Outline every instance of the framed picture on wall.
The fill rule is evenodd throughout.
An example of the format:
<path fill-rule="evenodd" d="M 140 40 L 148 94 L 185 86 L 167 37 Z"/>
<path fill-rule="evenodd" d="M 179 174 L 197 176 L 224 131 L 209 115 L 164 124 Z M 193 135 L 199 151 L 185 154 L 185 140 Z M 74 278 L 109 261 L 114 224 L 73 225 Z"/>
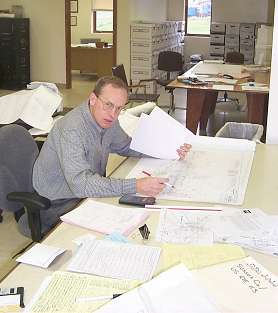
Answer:
<path fill-rule="evenodd" d="M 70 25 L 73 26 L 77 26 L 77 16 L 71 16 Z"/>
<path fill-rule="evenodd" d="M 70 12 L 73 13 L 78 13 L 78 0 L 70 0 Z"/>

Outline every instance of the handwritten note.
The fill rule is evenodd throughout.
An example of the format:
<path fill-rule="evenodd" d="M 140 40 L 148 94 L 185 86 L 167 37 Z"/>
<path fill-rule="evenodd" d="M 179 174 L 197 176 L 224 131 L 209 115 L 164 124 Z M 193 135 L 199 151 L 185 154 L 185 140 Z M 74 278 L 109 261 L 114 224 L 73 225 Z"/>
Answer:
<path fill-rule="evenodd" d="M 222 311 L 227 312 L 240 313 L 244 312 L 261 313 L 277 313 L 278 303 L 278 277 L 271 273 L 251 257 L 250 257 L 239 260 L 220 264 L 193 271 L 194 275 L 202 285 L 207 288 L 208 293 Z"/>

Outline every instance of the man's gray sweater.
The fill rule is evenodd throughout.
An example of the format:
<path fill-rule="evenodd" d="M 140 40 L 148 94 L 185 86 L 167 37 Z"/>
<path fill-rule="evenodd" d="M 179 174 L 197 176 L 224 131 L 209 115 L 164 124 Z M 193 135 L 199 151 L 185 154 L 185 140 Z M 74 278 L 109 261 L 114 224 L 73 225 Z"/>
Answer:
<path fill-rule="evenodd" d="M 143 155 L 130 149 L 131 138 L 124 132 L 117 121 L 108 129 L 102 129 L 93 118 L 89 109 L 88 100 L 78 107 L 71 111 L 63 118 L 56 122 L 47 139 L 43 146 L 38 158 L 35 163 L 33 173 L 33 183 L 34 187 L 39 194 L 52 200 L 76 198 L 117 196 L 125 194 L 131 194 L 136 192 L 136 179 L 116 179 L 104 177 L 109 153 L 116 153 L 123 156 L 139 156 Z"/>

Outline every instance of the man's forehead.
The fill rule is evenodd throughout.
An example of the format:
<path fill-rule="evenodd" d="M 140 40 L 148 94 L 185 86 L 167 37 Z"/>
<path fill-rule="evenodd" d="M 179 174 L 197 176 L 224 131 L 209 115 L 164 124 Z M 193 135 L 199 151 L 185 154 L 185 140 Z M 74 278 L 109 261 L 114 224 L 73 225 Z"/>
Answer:
<path fill-rule="evenodd" d="M 127 95 L 126 89 L 114 87 L 114 86 L 110 84 L 103 87 L 100 93 L 100 96 L 104 97 L 107 101 L 114 102 L 118 100 L 120 98 L 124 98 L 124 101 L 126 101 Z"/>

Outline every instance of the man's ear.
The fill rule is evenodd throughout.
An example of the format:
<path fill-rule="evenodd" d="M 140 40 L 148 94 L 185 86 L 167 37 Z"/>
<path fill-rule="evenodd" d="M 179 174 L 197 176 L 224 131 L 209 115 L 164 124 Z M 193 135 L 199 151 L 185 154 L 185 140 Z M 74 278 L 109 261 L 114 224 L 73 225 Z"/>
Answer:
<path fill-rule="evenodd" d="M 97 99 L 97 97 L 95 93 L 93 92 L 92 92 L 89 97 L 89 102 L 91 107 L 92 106 L 96 103 Z"/>

